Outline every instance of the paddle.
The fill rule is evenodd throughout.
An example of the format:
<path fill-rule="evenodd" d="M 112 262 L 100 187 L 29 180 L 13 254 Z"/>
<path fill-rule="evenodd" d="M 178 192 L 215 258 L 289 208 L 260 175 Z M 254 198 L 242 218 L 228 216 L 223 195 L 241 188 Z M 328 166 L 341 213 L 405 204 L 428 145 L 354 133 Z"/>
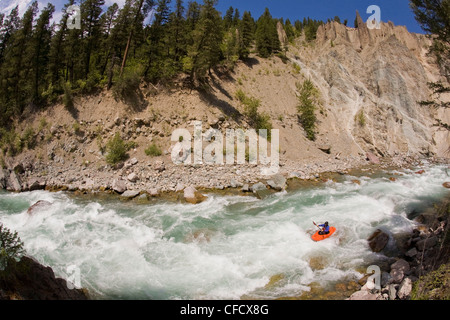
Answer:
<path fill-rule="evenodd" d="M 321 231 L 323 230 L 313 221 L 313 224 Z"/>

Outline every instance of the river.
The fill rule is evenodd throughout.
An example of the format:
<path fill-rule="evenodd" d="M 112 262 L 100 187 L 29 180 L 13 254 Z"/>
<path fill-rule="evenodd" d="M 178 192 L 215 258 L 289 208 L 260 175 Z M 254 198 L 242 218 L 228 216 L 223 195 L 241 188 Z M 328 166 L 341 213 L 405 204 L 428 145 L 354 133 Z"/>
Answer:
<path fill-rule="evenodd" d="M 449 179 L 447 166 L 427 165 L 422 168 L 406 169 L 362 174 L 358 176 L 345 175 L 334 181 L 300 187 L 288 192 L 277 193 L 261 200 L 249 196 L 209 194 L 207 201 L 197 205 L 185 204 L 177 201 L 155 200 L 145 204 L 113 198 L 77 196 L 63 192 L 52 193 L 44 191 L 17 193 L 0 192 L 0 221 L 10 229 L 18 231 L 28 253 L 43 264 L 51 266 L 58 276 L 69 277 L 83 287 L 87 288 L 94 299 L 157 299 L 162 300 L 185 299 L 239 299 L 246 296 L 255 299 L 275 299 L 285 297 L 297 297 L 311 290 L 311 284 L 326 287 L 341 280 L 358 279 L 362 276 L 361 267 L 383 259 L 383 255 L 371 252 L 366 239 L 379 227 L 393 234 L 411 231 L 417 225 L 411 218 L 449 193 L 441 184 Z M 327 221 L 338 229 L 329 239 L 316 243 L 309 238 L 316 230 L 313 221 L 320 223 Z M 27 209 L 39 200 L 50 201 L 52 205 L 31 215 L 27 215 Z M 422 175 L 415 172 L 420 169 L 426 170 Z"/>

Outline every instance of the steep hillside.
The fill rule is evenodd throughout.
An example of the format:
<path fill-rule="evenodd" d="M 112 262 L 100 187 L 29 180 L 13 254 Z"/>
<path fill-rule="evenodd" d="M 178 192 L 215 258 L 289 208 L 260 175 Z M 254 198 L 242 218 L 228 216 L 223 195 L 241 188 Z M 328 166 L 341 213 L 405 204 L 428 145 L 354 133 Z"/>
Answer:
<path fill-rule="evenodd" d="M 436 116 L 448 123 L 450 116 L 448 110 L 431 110 L 418 104 L 419 101 L 428 99 L 430 92 L 427 86 L 428 81 L 443 80 L 433 58 L 427 55 L 430 40 L 424 36 L 410 33 L 404 28 L 383 23 L 381 30 L 369 30 L 360 17 L 357 30 L 334 22 L 319 27 L 315 43 L 307 43 L 301 38 L 289 46 L 285 60 L 277 56 L 265 60 L 252 54 L 246 62 L 238 62 L 233 71 L 214 70 L 209 80 L 210 87 L 204 90 L 192 90 L 183 85 L 182 77 L 169 87 L 142 84 L 139 91 L 125 101 L 118 101 L 106 90 L 96 95 L 76 97 L 74 107 L 70 110 L 59 103 L 40 113 L 28 115 L 27 119 L 18 125 L 23 134 L 27 128 L 33 128 L 34 146 L 14 157 L 5 156 L 4 167 L 12 168 L 18 163 L 28 163 L 30 169 L 27 177 L 50 175 L 56 185 L 68 184 L 52 175 L 52 168 L 61 173 L 72 169 L 78 176 L 83 168 L 90 167 L 97 175 L 106 168 L 105 155 L 106 142 L 118 131 L 131 148 L 129 156 L 149 165 L 160 163 L 170 164 L 171 134 L 176 128 L 185 128 L 193 132 L 193 120 L 203 120 L 203 131 L 212 126 L 221 130 L 224 135 L 227 128 L 249 128 L 249 121 L 245 114 L 244 106 L 237 97 L 237 91 L 261 101 L 259 112 L 269 114 L 274 129 L 280 129 L 280 143 L 281 161 L 284 166 L 282 173 L 289 175 L 296 171 L 314 167 L 314 171 L 338 170 L 342 167 L 364 163 L 367 151 L 385 158 L 400 158 L 410 156 L 429 156 L 448 157 L 449 131 L 434 127 Z M 318 124 L 316 142 L 307 139 L 298 117 L 298 85 L 309 78 L 320 91 L 321 106 L 317 110 Z M 154 142 L 162 151 L 161 157 L 149 157 L 144 152 Z M 250 172 L 247 182 L 254 178 Z M 103 175 L 118 176 L 114 172 Z M 187 177 L 183 183 L 193 182 Z"/>

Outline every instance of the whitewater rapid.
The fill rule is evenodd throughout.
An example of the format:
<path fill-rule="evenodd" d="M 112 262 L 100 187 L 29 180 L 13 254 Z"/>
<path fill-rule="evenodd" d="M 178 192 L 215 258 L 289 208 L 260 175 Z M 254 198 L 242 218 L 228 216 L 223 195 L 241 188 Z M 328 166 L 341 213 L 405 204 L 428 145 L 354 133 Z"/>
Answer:
<path fill-rule="evenodd" d="M 355 177 L 348 175 L 338 182 L 329 181 L 320 186 L 304 188 L 295 191 L 278 193 L 262 200 L 251 197 L 210 195 L 206 201 L 198 205 L 159 201 L 148 204 L 90 197 L 78 197 L 62 192 L 54 193 L 39 191 L 16 194 L 0 192 L 0 221 L 9 228 L 18 232 L 25 245 L 26 252 L 43 264 L 51 266 L 58 276 L 67 277 L 70 267 L 76 267 L 81 283 L 95 299 L 239 299 L 243 296 L 266 299 L 302 295 L 314 283 L 324 286 L 343 279 L 359 279 L 361 266 L 380 260 L 380 254 L 372 253 L 365 239 L 379 227 L 392 234 L 411 231 L 416 225 L 411 216 L 447 195 L 448 191 L 441 184 L 449 179 L 446 166 L 424 166 L 424 174 L 416 174 L 414 170 L 391 171 L 380 174 Z M 313 242 L 310 237 L 315 230 L 313 221 L 320 223 L 327 221 L 338 229 L 336 234 L 321 243 Z M 39 200 L 50 201 L 52 205 L 30 216 L 26 210 Z M 320 259 L 322 268 L 313 268 L 310 259 Z M 273 276 L 280 276 L 275 285 L 267 286 Z"/>

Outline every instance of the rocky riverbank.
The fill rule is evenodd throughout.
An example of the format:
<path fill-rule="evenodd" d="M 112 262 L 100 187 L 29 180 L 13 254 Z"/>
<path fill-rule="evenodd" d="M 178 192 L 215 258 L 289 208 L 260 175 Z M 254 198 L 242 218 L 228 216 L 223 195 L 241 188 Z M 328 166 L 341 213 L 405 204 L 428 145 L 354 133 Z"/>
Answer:
<path fill-rule="evenodd" d="M 450 298 L 449 284 L 450 280 L 450 267 L 449 263 L 450 245 L 449 237 L 450 219 L 450 196 L 440 204 L 420 215 L 415 220 L 421 225 L 410 234 L 394 236 L 395 245 L 399 251 L 398 255 L 390 259 L 389 266 L 382 271 L 380 281 L 381 288 L 377 289 L 369 279 L 372 275 L 368 274 L 360 280 L 362 288 L 350 296 L 349 300 L 402 300 L 419 299 L 446 300 Z M 385 232 L 378 230 L 368 239 L 370 248 L 375 252 L 383 252 L 391 237 Z"/>
<path fill-rule="evenodd" d="M 40 190 L 57 191 L 69 191 L 81 193 L 87 193 L 106 192 L 120 195 L 125 198 L 130 199 L 140 196 L 144 198 L 155 197 L 165 194 L 185 191 L 188 195 L 193 193 L 192 189 L 199 190 L 213 190 L 238 189 L 244 192 L 252 192 L 258 196 L 263 196 L 267 189 L 278 191 L 286 189 L 286 180 L 293 178 L 306 181 L 321 181 L 323 176 L 328 173 L 344 174 L 356 169 L 373 170 L 388 168 L 406 168 L 422 164 L 423 159 L 410 157 L 387 159 L 381 159 L 369 153 L 364 157 L 356 157 L 352 156 L 344 158 L 335 157 L 321 162 L 301 163 L 285 160 L 280 165 L 279 173 L 270 177 L 261 175 L 261 166 L 246 164 L 242 165 L 220 166 L 192 165 L 177 165 L 171 162 L 169 157 L 162 157 L 156 160 L 148 161 L 133 158 L 114 166 L 105 164 L 87 163 L 82 164 L 62 162 L 29 161 L 25 158 L 10 165 L 0 171 L 0 189 L 17 192 Z M 446 160 L 438 159 L 427 159 L 427 160 L 441 163 Z"/>

